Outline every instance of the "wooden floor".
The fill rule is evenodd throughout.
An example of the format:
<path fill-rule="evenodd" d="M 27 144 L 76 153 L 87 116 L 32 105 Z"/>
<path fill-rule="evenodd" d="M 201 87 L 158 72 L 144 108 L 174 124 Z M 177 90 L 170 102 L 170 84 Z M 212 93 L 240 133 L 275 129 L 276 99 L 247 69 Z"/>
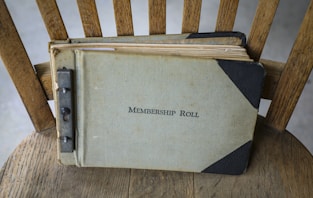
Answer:
<path fill-rule="evenodd" d="M 0 197 L 124 197 L 309 197 L 313 195 L 313 159 L 310 153 L 288 132 L 281 134 L 263 126 L 261 117 L 258 122 L 250 165 L 246 173 L 239 176 L 233 176 L 210 174 L 201 174 L 161 171 L 99 168 L 79 168 L 72 166 L 63 166 L 58 164 L 56 158 L 56 137 L 55 132 L 43 134 L 33 133 L 23 141 L 10 157 L 0 172 Z"/>

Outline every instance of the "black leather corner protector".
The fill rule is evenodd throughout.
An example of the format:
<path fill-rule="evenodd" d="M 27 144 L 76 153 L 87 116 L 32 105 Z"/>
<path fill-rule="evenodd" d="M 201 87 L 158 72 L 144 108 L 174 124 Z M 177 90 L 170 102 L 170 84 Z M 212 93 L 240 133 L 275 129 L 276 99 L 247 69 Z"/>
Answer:
<path fill-rule="evenodd" d="M 241 146 L 237 149 L 218 161 L 202 171 L 202 173 L 212 173 L 221 174 L 238 175 L 244 173 L 248 165 L 249 160 L 252 141 L 248 141 L 248 142 Z"/>
<path fill-rule="evenodd" d="M 219 65 L 228 76 L 252 105 L 257 109 L 259 108 L 259 105 L 263 86 L 263 82 L 265 74 L 265 71 L 261 64 L 256 62 L 239 61 L 225 60 L 217 60 Z"/>
<path fill-rule="evenodd" d="M 238 32 L 211 32 L 207 33 L 192 33 L 185 39 L 196 38 L 206 38 L 223 37 L 237 37 L 241 39 L 241 42 L 242 40 L 241 46 L 245 47 L 246 45 L 246 37 L 244 33 Z"/>

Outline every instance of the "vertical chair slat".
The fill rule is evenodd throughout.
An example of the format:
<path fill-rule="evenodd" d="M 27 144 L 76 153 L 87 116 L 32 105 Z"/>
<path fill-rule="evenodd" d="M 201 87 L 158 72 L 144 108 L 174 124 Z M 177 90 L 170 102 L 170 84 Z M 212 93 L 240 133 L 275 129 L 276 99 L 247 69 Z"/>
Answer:
<path fill-rule="evenodd" d="M 35 74 L 34 70 L 27 54 L 20 38 L 15 27 L 4 1 L 0 0 L 0 56 L 10 75 L 26 108 L 34 125 L 36 131 L 42 131 L 51 128 L 55 127 L 55 120 L 49 106 L 44 92 L 38 79 Z"/>
<path fill-rule="evenodd" d="M 84 32 L 86 37 L 102 37 L 102 33 L 99 19 L 95 0 L 77 0 L 77 3 L 79 10 L 83 26 Z"/>
<path fill-rule="evenodd" d="M 165 34 L 166 30 L 166 0 L 149 0 L 149 31 L 150 35 L 157 34 Z"/>
<path fill-rule="evenodd" d="M 115 19 L 118 37 L 119 36 L 133 35 L 134 34 L 133 29 L 132 15 L 131 6 L 130 0 L 113 0 L 114 10 L 115 15 Z"/>
<path fill-rule="evenodd" d="M 285 129 L 291 116 L 302 91 L 306 83 L 312 69 L 313 65 L 313 19 L 313 0 L 311 0 L 307 11 L 292 49 L 279 82 L 277 86 L 277 90 L 275 93 L 266 118 L 268 124 L 276 129 L 281 131 Z"/>
<path fill-rule="evenodd" d="M 184 3 L 183 13 L 182 32 L 185 33 L 197 33 L 199 28 L 200 17 L 202 0 L 185 0 Z"/>
<path fill-rule="evenodd" d="M 279 0 L 259 0 L 258 6 L 256 12 L 251 29 L 247 44 L 248 50 L 250 57 L 257 61 L 259 60 L 262 52 L 273 21 L 279 2 Z"/>
<path fill-rule="evenodd" d="M 218 13 L 215 31 L 232 31 L 235 21 L 239 0 L 230 0 L 232 1 L 226 0 L 220 0 L 219 10 Z"/>
<path fill-rule="evenodd" d="M 37 0 L 37 4 L 38 6 L 43 19 L 47 30 L 51 40 L 64 40 L 68 38 L 67 32 L 66 30 L 62 19 L 58 8 L 55 0 Z"/>

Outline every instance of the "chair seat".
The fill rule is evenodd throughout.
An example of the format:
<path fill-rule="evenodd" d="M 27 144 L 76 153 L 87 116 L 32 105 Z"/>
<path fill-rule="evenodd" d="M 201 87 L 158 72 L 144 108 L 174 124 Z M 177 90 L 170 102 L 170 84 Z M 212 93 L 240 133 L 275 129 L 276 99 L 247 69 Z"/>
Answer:
<path fill-rule="evenodd" d="M 0 171 L 0 197 L 212 197 L 310 197 L 313 193 L 313 157 L 297 139 L 287 131 L 280 133 L 264 126 L 264 119 L 259 116 L 257 124 L 250 164 L 246 173 L 238 176 L 174 172 L 166 171 L 102 168 L 79 168 L 72 166 L 65 166 L 58 164 L 56 154 L 56 135 L 55 131 L 43 134 L 33 133 L 26 138 L 14 151 Z"/>

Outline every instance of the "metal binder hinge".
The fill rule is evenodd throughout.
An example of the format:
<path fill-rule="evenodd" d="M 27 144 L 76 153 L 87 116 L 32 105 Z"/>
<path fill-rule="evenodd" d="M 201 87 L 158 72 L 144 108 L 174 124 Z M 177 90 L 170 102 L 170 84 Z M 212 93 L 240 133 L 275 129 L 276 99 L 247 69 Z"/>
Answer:
<path fill-rule="evenodd" d="M 58 87 L 59 87 L 57 92 L 58 100 L 58 105 L 59 109 L 58 113 L 59 121 L 59 131 L 60 151 L 63 152 L 73 152 L 74 148 L 74 126 L 73 121 L 74 123 L 73 100 L 72 102 L 73 96 L 73 87 L 72 83 L 73 77 L 72 70 L 64 68 L 57 70 L 58 83 Z"/>

